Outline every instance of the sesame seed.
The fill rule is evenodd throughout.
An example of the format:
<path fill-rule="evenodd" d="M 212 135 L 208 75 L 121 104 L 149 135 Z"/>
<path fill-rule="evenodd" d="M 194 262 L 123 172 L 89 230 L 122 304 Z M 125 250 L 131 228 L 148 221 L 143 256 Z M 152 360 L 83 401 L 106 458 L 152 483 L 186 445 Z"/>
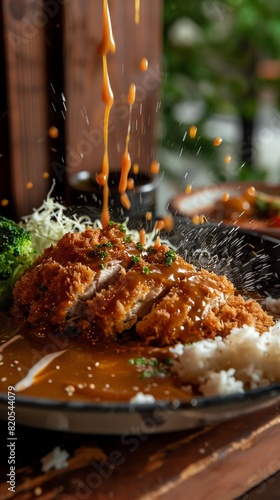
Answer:
<path fill-rule="evenodd" d="M 73 395 L 75 391 L 75 387 L 71 385 L 70 385 L 65 388 L 65 389 L 69 396 L 72 396 Z"/>

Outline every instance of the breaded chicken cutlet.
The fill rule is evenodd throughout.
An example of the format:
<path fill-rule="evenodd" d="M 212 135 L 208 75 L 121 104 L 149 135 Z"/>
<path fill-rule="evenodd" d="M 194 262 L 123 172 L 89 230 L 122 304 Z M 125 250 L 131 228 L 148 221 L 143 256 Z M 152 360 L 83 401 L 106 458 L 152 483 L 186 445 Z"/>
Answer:
<path fill-rule="evenodd" d="M 274 323 L 273 318 L 263 311 L 255 300 L 244 300 L 236 291 L 232 283 L 224 276 L 219 276 L 206 270 L 198 270 L 192 265 L 186 262 L 164 243 L 157 248 L 144 248 L 127 236 L 123 225 L 113 224 L 103 229 L 88 228 L 83 233 L 68 233 L 55 245 L 47 249 L 17 282 L 14 291 L 14 314 L 19 321 L 25 321 L 32 326 L 46 324 L 60 332 L 70 333 L 74 331 L 93 342 L 97 340 L 114 340 L 121 334 L 131 329 L 131 335 L 148 343 L 161 346 L 192 340 L 219 335 L 227 335 L 234 326 L 253 325 L 261 333 Z"/>

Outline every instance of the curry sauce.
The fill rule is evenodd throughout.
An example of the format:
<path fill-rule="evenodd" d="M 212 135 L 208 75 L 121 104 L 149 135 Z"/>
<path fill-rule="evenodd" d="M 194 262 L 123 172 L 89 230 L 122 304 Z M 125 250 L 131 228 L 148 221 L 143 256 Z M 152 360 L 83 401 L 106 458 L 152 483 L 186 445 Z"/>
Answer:
<path fill-rule="evenodd" d="M 135 340 L 125 338 L 118 342 L 98 342 L 94 345 L 84 344 L 80 338 L 71 338 L 65 335 L 58 335 L 48 328 L 38 327 L 20 333 L 22 326 L 18 327 L 10 316 L 1 314 L 0 347 L 0 392 L 6 394 L 8 385 L 14 386 L 18 395 L 46 398 L 62 401 L 81 401 L 94 403 L 101 402 L 127 402 L 140 392 L 146 394 L 153 395 L 156 400 L 166 400 L 183 399 L 190 397 L 188 390 L 181 387 L 175 376 L 170 373 L 170 367 L 172 363 L 172 355 L 168 348 L 158 348 L 146 346 Z M 48 357 L 49 361 L 46 366 L 40 369 L 39 364 Z M 37 367 L 33 376 L 30 370 Z"/>

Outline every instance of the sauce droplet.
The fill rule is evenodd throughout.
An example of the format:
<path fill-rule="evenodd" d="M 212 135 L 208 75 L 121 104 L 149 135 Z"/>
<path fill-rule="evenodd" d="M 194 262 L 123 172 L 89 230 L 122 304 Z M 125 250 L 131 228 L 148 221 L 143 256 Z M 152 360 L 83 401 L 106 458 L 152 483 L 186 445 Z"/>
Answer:
<path fill-rule="evenodd" d="M 33 183 L 30 181 L 29 180 L 26 184 L 26 189 L 32 189 L 33 187 Z"/>
<path fill-rule="evenodd" d="M 139 165 L 138 164 L 134 164 L 133 167 L 133 172 L 136 176 L 139 172 Z"/>
<path fill-rule="evenodd" d="M 174 220 L 172 216 L 170 215 L 168 215 L 163 217 L 164 225 L 165 230 L 169 232 L 170 231 L 173 229 L 174 225 Z"/>
<path fill-rule="evenodd" d="M 140 0 L 135 0 L 135 24 L 138 25 L 140 21 Z"/>
<path fill-rule="evenodd" d="M 142 246 L 145 246 L 146 244 L 146 233 L 143 227 L 139 232 L 139 241 Z"/>
<path fill-rule="evenodd" d="M 140 62 L 140 70 L 144 72 L 147 71 L 148 67 L 148 62 L 147 58 L 143 57 Z"/>
<path fill-rule="evenodd" d="M 189 133 L 190 138 L 193 139 L 196 137 L 197 131 L 197 127 L 194 125 L 193 124 L 190 128 Z"/>
<path fill-rule="evenodd" d="M 255 190 L 256 191 L 254 186 L 250 186 L 247 191 L 248 194 L 252 196 L 256 195 L 255 194 Z"/>
<path fill-rule="evenodd" d="M 228 201 L 230 197 L 229 193 L 224 193 L 222 196 L 222 200 L 223 202 L 227 202 Z"/>
<path fill-rule="evenodd" d="M 135 84 L 132 83 L 129 88 L 128 97 L 127 99 L 128 103 L 128 104 L 133 105 L 135 102 L 136 92 L 136 88 Z"/>
<path fill-rule="evenodd" d="M 122 193 L 120 197 L 121 202 L 124 207 L 128 210 L 131 208 L 131 203 L 128 196 L 126 192 L 124 193 Z"/>
<path fill-rule="evenodd" d="M 150 169 L 151 173 L 154 175 L 158 174 L 160 170 L 160 163 L 158 161 L 154 160 L 151 164 Z"/>
<path fill-rule="evenodd" d="M 118 189 L 121 194 L 125 192 L 127 188 L 128 179 L 128 175 L 131 167 L 131 159 L 128 148 L 129 148 L 130 135 L 131 125 L 132 107 L 135 101 L 136 91 L 136 86 L 132 83 L 129 88 L 128 96 L 127 97 L 127 101 L 129 105 L 129 116 L 127 132 L 125 145 L 125 149 L 121 161 L 121 171 L 119 185 Z M 123 203 L 124 206 L 128 206 L 126 205 Z"/>
<path fill-rule="evenodd" d="M 159 230 L 164 229 L 165 225 L 165 223 L 163 219 L 159 220 L 158 220 L 155 225 L 155 229 L 158 231 L 161 231 Z"/>
<path fill-rule="evenodd" d="M 129 190 L 133 190 L 135 186 L 135 184 L 134 179 L 130 177 L 130 178 L 127 179 L 127 189 Z"/>
<path fill-rule="evenodd" d="M 227 165 L 228 164 L 231 162 L 231 156 L 230 155 L 226 155 L 224 159 L 224 161 Z"/>
<path fill-rule="evenodd" d="M 53 139 L 56 139 L 59 135 L 59 131 L 56 126 L 51 126 L 49 129 L 48 134 L 49 132 L 49 137 Z"/>
<path fill-rule="evenodd" d="M 152 212 L 148 211 L 147 213 L 146 211 L 145 217 L 147 221 L 150 221 L 152 218 Z"/>
<path fill-rule="evenodd" d="M 192 222 L 196 225 L 200 223 L 200 216 L 198 215 L 194 215 L 192 218 Z"/>
<path fill-rule="evenodd" d="M 215 139 L 214 137 L 213 144 L 216 148 L 217 147 L 220 146 L 222 142 L 222 138 L 220 137 L 216 137 Z"/>
<path fill-rule="evenodd" d="M 158 250 L 161 245 L 161 241 L 159 236 L 158 235 L 153 246 L 154 249 L 157 250 Z"/>
<path fill-rule="evenodd" d="M 114 40 L 111 21 L 109 8 L 108 4 L 108 0 L 103 0 L 103 29 L 102 40 L 99 46 L 98 47 L 98 53 L 103 56 L 103 55 L 107 55 L 108 52 L 114 53 L 116 49 L 115 41 Z"/>

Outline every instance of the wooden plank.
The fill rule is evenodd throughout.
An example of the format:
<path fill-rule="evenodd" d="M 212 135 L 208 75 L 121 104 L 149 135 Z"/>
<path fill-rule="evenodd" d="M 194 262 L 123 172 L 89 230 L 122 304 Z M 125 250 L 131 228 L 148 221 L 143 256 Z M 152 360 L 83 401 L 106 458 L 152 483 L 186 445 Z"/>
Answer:
<path fill-rule="evenodd" d="M 43 173 L 48 170 L 48 140 L 46 76 L 46 63 L 45 59 L 46 43 L 44 32 L 45 25 L 48 21 L 47 13 L 43 9 L 43 4 L 38 0 L 28 0 L 21 2 L 2 0 L 3 11 L 8 97 L 8 113 L 10 136 L 11 164 L 11 184 L 13 200 L 17 218 L 30 213 L 33 207 L 39 206 L 48 191 L 49 183 L 43 177 Z M 27 189 L 28 182 L 33 188 Z"/>
<path fill-rule="evenodd" d="M 245 493 L 254 486 L 262 483 L 280 469 L 280 426 L 279 405 L 272 403 L 272 407 L 221 424 L 191 431 L 157 435 L 128 436 L 99 436 L 47 431 L 17 426 L 16 431 L 17 484 L 15 496 L 8 491 L 6 480 L 7 462 L 4 456 L 1 460 L 0 470 L 2 481 L 0 485 L 0 497 L 4 500 L 11 498 L 34 498 L 35 492 L 42 498 L 72 500 L 76 498 L 128 500 L 179 500 L 189 498 L 200 500 L 232 500 Z M 69 453 L 66 467 L 58 470 L 52 469 L 46 472 L 41 471 L 41 459 L 57 446 Z M 3 421 L 0 425 L 1 436 L 5 436 L 7 429 Z"/>
<path fill-rule="evenodd" d="M 7 84 L 5 76 L 6 72 L 5 67 L 5 53 L 4 48 L 3 25 L 3 15 L 1 7 L 0 10 L 0 69 L 1 73 L 0 86 L 0 171 L 1 175 L 0 188 L 0 214 L 7 217 L 11 218 L 14 216 L 12 204 L 10 202 L 12 197 L 11 190 L 10 167 L 9 144 L 7 99 Z M 6 202 L 7 199 L 8 205 Z"/>
<path fill-rule="evenodd" d="M 135 25 L 135 1 L 120 0 L 117 2 L 109 2 L 113 32 L 116 44 L 116 54 L 108 54 L 108 68 L 115 101 L 111 114 L 109 137 L 109 149 L 111 170 L 119 170 L 122 156 L 124 150 L 128 119 L 126 99 L 130 84 L 135 83 L 137 89 L 136 102 L 133 108 L 130 150 L 133 162 L 139 163 L 143 172 L 147 171 L 155 154 L 155 124 L 157 117 L 158 93 L 161 82 L 160 64 L 161 56 L 161 0 L 140 0 L 140 23 Z M 104 148 L 103 135 L 104 104 L 101 99 L 102 77 L 102 60 L 97 51 L 102 35 L 102 2 L 93 2 L 89 0 L 74 0 L 65 3 L 64 9 L 65 13 L 65 72 L 67 112 L 66 123 L 66 162 L 69 175 L 84 170 L 97 173 L 101 168 Z M 150 63 L 147 72 L 140 71 L 140 59 L 145 56 Z"/>

